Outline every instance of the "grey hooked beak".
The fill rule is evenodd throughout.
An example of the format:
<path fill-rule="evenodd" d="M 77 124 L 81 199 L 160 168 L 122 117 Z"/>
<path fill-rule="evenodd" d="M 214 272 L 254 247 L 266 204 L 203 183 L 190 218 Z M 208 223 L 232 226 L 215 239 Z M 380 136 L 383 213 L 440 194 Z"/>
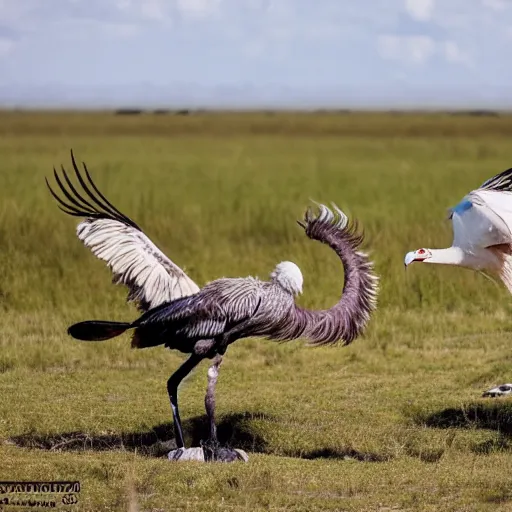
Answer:
<path fill-rule="evenodd" d="M 415 252 L 408 252 L 405 256 L 404 262 L 405 268 L 415 260 Z"/>

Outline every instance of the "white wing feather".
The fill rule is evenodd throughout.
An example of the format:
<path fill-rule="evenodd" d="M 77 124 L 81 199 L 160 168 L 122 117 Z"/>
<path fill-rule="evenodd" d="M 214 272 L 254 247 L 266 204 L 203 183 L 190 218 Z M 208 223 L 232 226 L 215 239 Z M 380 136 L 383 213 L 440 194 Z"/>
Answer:
<path fill-rule="evenodd" d="M 475 190 L 468 194 L 452 211 L 452 219 L 454 236 L 453 245 L 468 250 L 472 248 L 485 248 L 495 245 L 512 243 L 512 193 L 508 192 L 481 190 Z"/>
<path fill-rule="evenodd" d="M 501 233 L 510 241 L 512 232 L 512 192 L 483 190 L 477 190 L 469 194 L 473 205 L 485 210 L 487 216 Z"/>
<path fill-rule="evenodd" d="M 145 311 L 166 302 L 199 292 L 199 287 L 184 271 L 175 264 L 142 232 L 135 229 L 116 220 L 108 219 L 92 219 L 88 218 L 77 226 L 77 236 L 98 258 L 106 262 L 114 276 L 113 280 L 114 284 L 122 283 L 128 287 L 130 291 L 127 300 L 139 303 L 141 309 Z"/>
<path fill-rule="evenodd" d="M 62 175 L 66 184 L 65 186 L 54 168 L 54 175 L 57 183 L 67 202 L 60 198 L 46 182 L 51 193 L 60 204 L 59 208 L 69 215 L 86 218 L 77 227 L 77 236 L 98 258 L 106 262 L 113 274 L 113 283 L 126 285 L 130 291 L 126 300 L 136 302 L 140 310 L 146 311 L 163 303 L 199 292 L 199 286 L 179 267 L 164 254 L 143 232 L 133 221 L 115 208 L 97 188 L 88 172 L 87 167 L 83 164 L 88 183 L 82 178 L 71 151 L 71 156 L 74 170 L 82 189 L 80 194 L 62 167 Z"/>

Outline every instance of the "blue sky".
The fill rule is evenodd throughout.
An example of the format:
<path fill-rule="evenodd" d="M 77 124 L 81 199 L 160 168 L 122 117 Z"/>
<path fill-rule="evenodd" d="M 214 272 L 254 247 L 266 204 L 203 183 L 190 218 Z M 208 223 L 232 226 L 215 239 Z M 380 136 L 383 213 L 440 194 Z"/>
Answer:
<path fill-rule="evenodd" d="M 157 105 L 230 104 L 340 106 L 368 105 L 397 106 L 512 106 L 512 0 L 0 0 L 0 104 L 120 104 L 133 103 Z"/>

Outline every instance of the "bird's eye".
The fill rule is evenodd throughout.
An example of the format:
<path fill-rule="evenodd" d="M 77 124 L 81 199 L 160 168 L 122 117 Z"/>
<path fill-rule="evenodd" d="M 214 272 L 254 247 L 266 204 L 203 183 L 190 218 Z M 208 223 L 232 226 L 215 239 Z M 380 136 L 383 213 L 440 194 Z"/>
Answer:
<path fill-rule="evenodd" d="M 420 255 L 425 253 L 425 250 L 423 249 L 419 249 L 418 251 L 418 255 L 419 253 Z"/>
<path fill-rule="evenodd" d="M 503 385 L 499 387 L 499 390 L 503 392 L 510 391 L 511 389 L 511 387 L 507 385 Z"/>

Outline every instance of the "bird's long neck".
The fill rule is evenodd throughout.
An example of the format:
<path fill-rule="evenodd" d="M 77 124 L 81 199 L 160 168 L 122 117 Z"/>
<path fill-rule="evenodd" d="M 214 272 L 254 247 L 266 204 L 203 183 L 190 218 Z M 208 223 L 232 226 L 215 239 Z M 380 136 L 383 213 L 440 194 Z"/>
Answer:
<path fill-rule="evenodd" d="M 321 345 L 330 344 L 340 341 L 347 345 L 361 334 L 368 322 L 372 311 L 376 308 L 376 300 L 378 289 L 378 279 L 373 272 L 373 265 L 365 254 L 357 250 L 363 240 L 363 236 L 357 232 L 354 225 L 347 223 L 340 225 L 322 218 L 306 219 L 305 230 L 308 237 L 326 244 L 336 252 L 344 267 L 344 280 L 341 298 L 335 306 L 325 310 L 309 310 L 295 306 L 290 318 L 279 334 L 281 338 L 304 337 L 313 345 Z"/>
<path fill-rule="evenodd" d="M 480 251 L 476 249 L 469 253 L 458 247 L 448 247 L 450 248 L 438 249 L 429 249 L 431 256 L 423 261 L 423 263 L 454 265 L 475 269 L 480 269 L 496 265 L 498 262 L 494 255 L 488 251 Z"/>
<path fill-rule="evenodd" d="M 448 247 L 450 248 L 438 249 L 429 249 L 432 256 L 428 258 L 423 261 L 425 263 L 446 264 L 451 265 L 462 265 L 468 260 L 467 255 L 461 248 L 457 247 Z"/>

